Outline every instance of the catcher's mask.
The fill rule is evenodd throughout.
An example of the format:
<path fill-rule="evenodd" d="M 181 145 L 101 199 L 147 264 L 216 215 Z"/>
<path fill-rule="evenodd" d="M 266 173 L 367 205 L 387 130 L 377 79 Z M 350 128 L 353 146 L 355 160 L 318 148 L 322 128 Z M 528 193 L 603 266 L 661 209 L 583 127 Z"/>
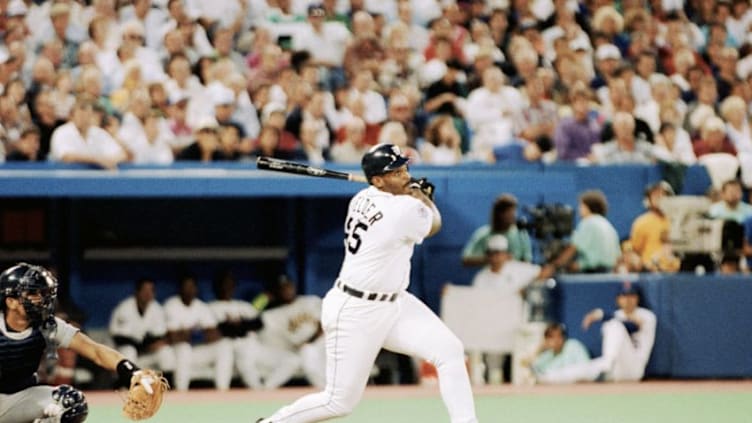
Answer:
<path fill-rule="evenodd" d="M 23 305 L 28 318 L 32 326 L 39 326 L 46 322 L 53 317 L 55 311 L 57 296 L 57 280 L 50 272 L 42 267 L 24 263 L 20 263 L 0 273 L 0 303 L 5 311 L 5 298 L 17 298 Z"/>

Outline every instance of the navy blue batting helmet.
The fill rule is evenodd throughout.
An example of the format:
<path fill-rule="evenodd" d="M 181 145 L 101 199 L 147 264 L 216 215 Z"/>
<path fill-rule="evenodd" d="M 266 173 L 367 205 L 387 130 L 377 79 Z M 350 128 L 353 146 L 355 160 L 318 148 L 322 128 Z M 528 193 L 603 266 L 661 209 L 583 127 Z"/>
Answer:
<path fill-rule="evenodd" d="M 374 176 L 380 175 L 397 169 L 406 164 L 409 159 L 403 155 L 399 147 L 392 144 L 379 144 L 374 146 L 363 156 L 361 164 L 364 174 L 369 181 Z"/>

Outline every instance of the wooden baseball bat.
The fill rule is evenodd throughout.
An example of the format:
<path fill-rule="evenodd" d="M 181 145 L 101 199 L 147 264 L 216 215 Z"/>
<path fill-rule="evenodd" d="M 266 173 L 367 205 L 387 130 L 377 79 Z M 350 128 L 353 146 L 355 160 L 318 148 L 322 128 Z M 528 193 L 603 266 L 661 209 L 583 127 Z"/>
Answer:
<path fill-rule="evenodd" d="M 301 175 L 319 177 L 339 179 L 364 183 L 368 183 L 367 179 L 362 175 L 360 175 L 325 169 L 313 167 L 305 164 L 262 156 L 257 158 L 256 164 L 258 169 L 297 174 Z"/>

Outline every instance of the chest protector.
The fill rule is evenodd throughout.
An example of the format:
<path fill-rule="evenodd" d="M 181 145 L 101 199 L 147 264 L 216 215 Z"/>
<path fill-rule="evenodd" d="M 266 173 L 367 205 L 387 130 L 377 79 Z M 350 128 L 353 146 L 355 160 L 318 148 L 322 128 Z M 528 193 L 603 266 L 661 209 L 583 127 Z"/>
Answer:
<path fill-rule="evenodd" d="M 21 340 L 12 339 L 0 332 L 0 393 L 5 394 L 11 394 L 37 384 L 37 376 L 36 372 L 38 368 L 46 347 L 46 343 L 44 337 L 38 328 L 33 328 L 31 335 Z"/>

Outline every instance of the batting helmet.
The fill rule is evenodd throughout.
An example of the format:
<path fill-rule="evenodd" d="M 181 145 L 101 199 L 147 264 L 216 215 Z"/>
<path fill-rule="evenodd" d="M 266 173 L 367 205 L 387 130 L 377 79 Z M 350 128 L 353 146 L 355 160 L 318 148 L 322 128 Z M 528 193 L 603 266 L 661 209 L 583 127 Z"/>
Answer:
<path fill-rule="evenodd" d="M 406 164 L 409 159 L 402 155 L 400 148 L 392 144 L 380 144 L 374 146 L 363 156 L 361 164 L 364 174 L 369 181 L 374 176 L 380 175 L 397 169 Z"/>
<path fill-rule="evenodd" d="M 47 321 L 54 314 L 57 297 L 57 280 L 50 272 L 42 267 L 23 263 L 19 263 L 0 273 L 0 305 L 5 311 L 5 298 L 18 298 L 22 303 L 30 321 L 35 326 Z M 31 295 L 40 295 L 42 299 L 30 299 Z"/>

